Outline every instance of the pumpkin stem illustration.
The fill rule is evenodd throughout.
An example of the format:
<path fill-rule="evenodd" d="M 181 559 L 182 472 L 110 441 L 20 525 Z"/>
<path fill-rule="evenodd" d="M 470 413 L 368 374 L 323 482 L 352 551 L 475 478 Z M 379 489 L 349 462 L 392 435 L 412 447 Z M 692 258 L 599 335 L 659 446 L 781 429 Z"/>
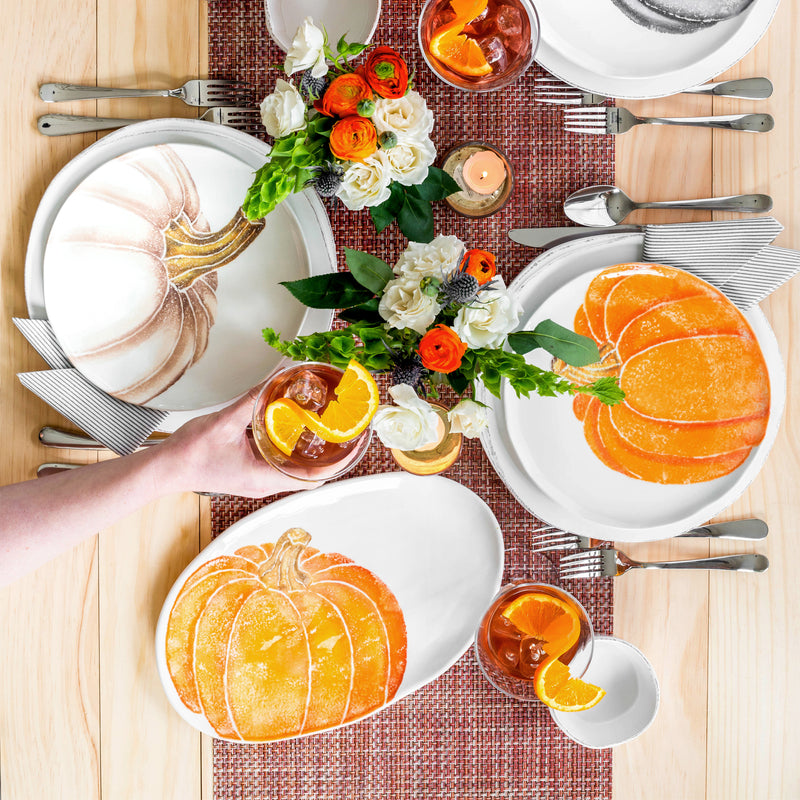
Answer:
<path fill-rule="evenodd" d="M 590 385 L 602 378 L 619 376 L 621 365 L 617 352 L 611 344 L 607 343 L 600 347 L 601 360 L 592 364 L 582 367 L 576 367 L 568 365 L 562 360 L 554 357 L 552 361 L 551 370 L 571 383 L 577 386 L 585 386 Z"/>
<path fill-rule="evenodd" d="M 291 528 L 283 533 L 276 543 L 271 555 L 259 572 L 259 576 L 267 585 L 283 591 L 291 591 L 305 588 L 311 582 L 311 577 L 299 568 L 299 558 L 311 540 L 310 534 L 302 528 Z"/>
<path fill-rule="evenodd" d="M 199 277 L 228 263 L 236 258 L 245 250 L 261 231 L 265 224 L 264 219 L 248 220 L 241 207 L 229 222 L 217 232 L 206 233 L 197 231 L 189 220 L 183 213 L 171 222 L 164 234 L 166 250 L 163 260 L 166 265 L 170 281 L 179 289 L 186 289 Z"/>

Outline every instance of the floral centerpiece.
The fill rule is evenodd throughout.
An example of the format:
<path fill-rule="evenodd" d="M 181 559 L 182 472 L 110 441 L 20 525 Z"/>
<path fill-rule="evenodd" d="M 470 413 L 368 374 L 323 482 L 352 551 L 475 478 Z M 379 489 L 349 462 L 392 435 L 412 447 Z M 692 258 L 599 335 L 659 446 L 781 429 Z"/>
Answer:
<path fill-rule="evenodd" d="M 290 80 L 278 79 L 273 92 L 262 101 L 261 112 L 267 133 L 275 139 L 268 161 L 257 173 L 242 205 L 248 219 L 261 219 L 292 194 L 312 186 L 323 197 L 338 197 L 350 211 L 369 207 L 376 229 L 381 232 L 396 218 L 401 231 L 412 241 L 430 241 L 433 237 L 432 204 L 461 188 L 448 174 L 432 166 L 437 153 L 430 136 L 435 121 L 423 97 L 415 89 L 405 60 L 391 47 L 349 43 L 342 37 L 333 51 L 324 32 L 308 16 L 297 31 L 282 69 Z M 298 88 L 290 79 L 293 75 L 302 73 Z M 363 61 L 354 67 L 353 59 L 366 52 Z"/>
<path fill-rule="evenodd" d="M 487 408 L 470 397 L 478 380 L 497 397 L 504 379 L 519 396 L 585 393 L 612 405 L 624 399 L 616 377 L 602 377 L 589 385 L 579 386 L 550 371 L 527 362 L 525 354 L 539 347 L 573 367 L 586 366 L 601 361 L 597 343 L 547 319 L 530 331 L 517 331 L 521 309 L 514 295 L 507 290 L 493 254 L 483 249 L 468 249 L 456 236 L 439 236 L 429 243 L 410 243 L 393 267 L 369 253 L 346 249 L 347 271 L 282 283 L 299 301 L 312 308 L 340 309 L 339 317 L 347 326 L 286 341 L 271 327 L 263 331 L 266 342 L 293 360 L 322 361 L 345 367 L 353 358 L 373 372 L 391 372 L 392 387 L 388 390 L 397 406 L 381 406 L 373 421 L 376 432 L 386 446 L 409 451 L 434 442 L 437 418 L 426 399 L 438 398 L 441 385 L 449 385 L 463 399 L 448 412 L 452 430 L 474 438 L 487 426 Z"/>

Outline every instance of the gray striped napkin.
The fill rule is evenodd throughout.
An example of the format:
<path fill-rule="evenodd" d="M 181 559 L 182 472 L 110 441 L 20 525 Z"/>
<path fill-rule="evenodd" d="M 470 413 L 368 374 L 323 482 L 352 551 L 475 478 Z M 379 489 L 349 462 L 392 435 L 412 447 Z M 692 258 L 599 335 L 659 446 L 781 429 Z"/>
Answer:
<path fill-rule="evenodd" d="M 722 290 L 740 309 L 745 310 L 757 304 L 800 271 L 800 252 L 772 246 L 771 243 L 784 228 L 774 217 L 760 217 L 751 219 L 701 223 L 693 223 L 645 226 L 644 245 L 644 260 L 666 264 L 687 270 Z"/>
<path fill-rule="evenodd" d="M 21 383 L 85 432 L 119 455 L 127 455 L 136 450 L 167 416 L 167 412 L 134 405 L 117 399 L 100 390 L 71 365 L 59 344 L 48 321 L 14 318 L 14 324 L 49 365 L 51 370 L 17 374 Z"/>

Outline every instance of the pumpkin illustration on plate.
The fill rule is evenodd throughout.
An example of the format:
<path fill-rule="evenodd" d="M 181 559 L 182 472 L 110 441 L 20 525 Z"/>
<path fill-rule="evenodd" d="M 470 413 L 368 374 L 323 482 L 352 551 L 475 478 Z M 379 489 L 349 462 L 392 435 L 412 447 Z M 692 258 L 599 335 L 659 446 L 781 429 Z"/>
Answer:
<path fill-rule="evenodd" d="M 400 686 L 406 665 L 406 630 L 402 611 L 390 589 L 370 571 L 338 553 L 322 553 L 308 546 L 311 536 L 299 527 L 286 531 L 275 544 L 241 547 L 234 555 L 217 557 L 198 568 L 184 583 L 169 614 L 166 639 L 166 663 L 175 688 L 186 708 L 204 715 L 220 737 L 251 742 L 274 740 L 320 731 L 363 717 L 391 701 Z"/>
<path fill-rule="evenodd" d="M 553 369 L 580 386 L 606 375 L 617 375 L 626 399 L 616 406 L 607 406 L 591 396 L 577 395 L 573 403 L 574 413 L 583 424 L 584 437 L 592 450 L 605 465 L 630 477 L 665 484 L 685 484 L 707 481 L 726 475 L 739 467 L 765 435 L 770 407 L 770 383 L 766 364 L 758 342 L 743 315 L 722 292 L 687 272 L 667 266 L 637 263 L 620 265 L 604 270 L 591 281 L 574 322 L 575 331 L 593 339 L 600 348 L 601 362 L 581 369 L 554 360 Z"/>
<path fill-rule="evenodd" d="M 227 225 L 214 233 L 203 215 L 197 189 L 188 168 L 169 145 L 157 145 L 128 153 L 101 166 L 77 187 L 59 213 L 47 244 L 48 274 L 47 293 L 69 298 L 69 303 L 47 303 L 52 324 L 75 366 L 85 365 L 92 374 L 104 376 L 102 388 L 122 400 L 144 404 L 170 387 L 205 353 L 215 318 L 217 279 L 215 270 L 238 257 L 264 228 L 264 220 L 248 221 L 240 208 Z"/>

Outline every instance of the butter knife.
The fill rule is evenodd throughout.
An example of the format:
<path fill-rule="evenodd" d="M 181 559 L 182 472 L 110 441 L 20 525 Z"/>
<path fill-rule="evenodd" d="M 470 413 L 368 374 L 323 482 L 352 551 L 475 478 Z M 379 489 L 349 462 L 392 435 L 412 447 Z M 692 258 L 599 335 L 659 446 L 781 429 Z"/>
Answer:
<path fill-rule="evenodd" d="M 57 428 L 46 426 L 40 429 L 38 436 L 39 442 L 44 446 L 65 449 L 103 450 L 107 449 L 103 444 L 84 434 L 74 433 Z M 157 444 L 167 437 L 162 434 L 156 434 L 145 439 L 141 446 L 144 447 Z"/>
<path fill-rule="evenodd" d="M 617 225 L 612 227 L 587 227 L 575 226 L 553 227 L 518 229 L 512 229 L 508 234 L 509 238 L 516 243 L 532 247 L 547 248 L 579 238 L 607 234 L 631 232 L 642 232 L 646 227 L 642 225 Z"/>

